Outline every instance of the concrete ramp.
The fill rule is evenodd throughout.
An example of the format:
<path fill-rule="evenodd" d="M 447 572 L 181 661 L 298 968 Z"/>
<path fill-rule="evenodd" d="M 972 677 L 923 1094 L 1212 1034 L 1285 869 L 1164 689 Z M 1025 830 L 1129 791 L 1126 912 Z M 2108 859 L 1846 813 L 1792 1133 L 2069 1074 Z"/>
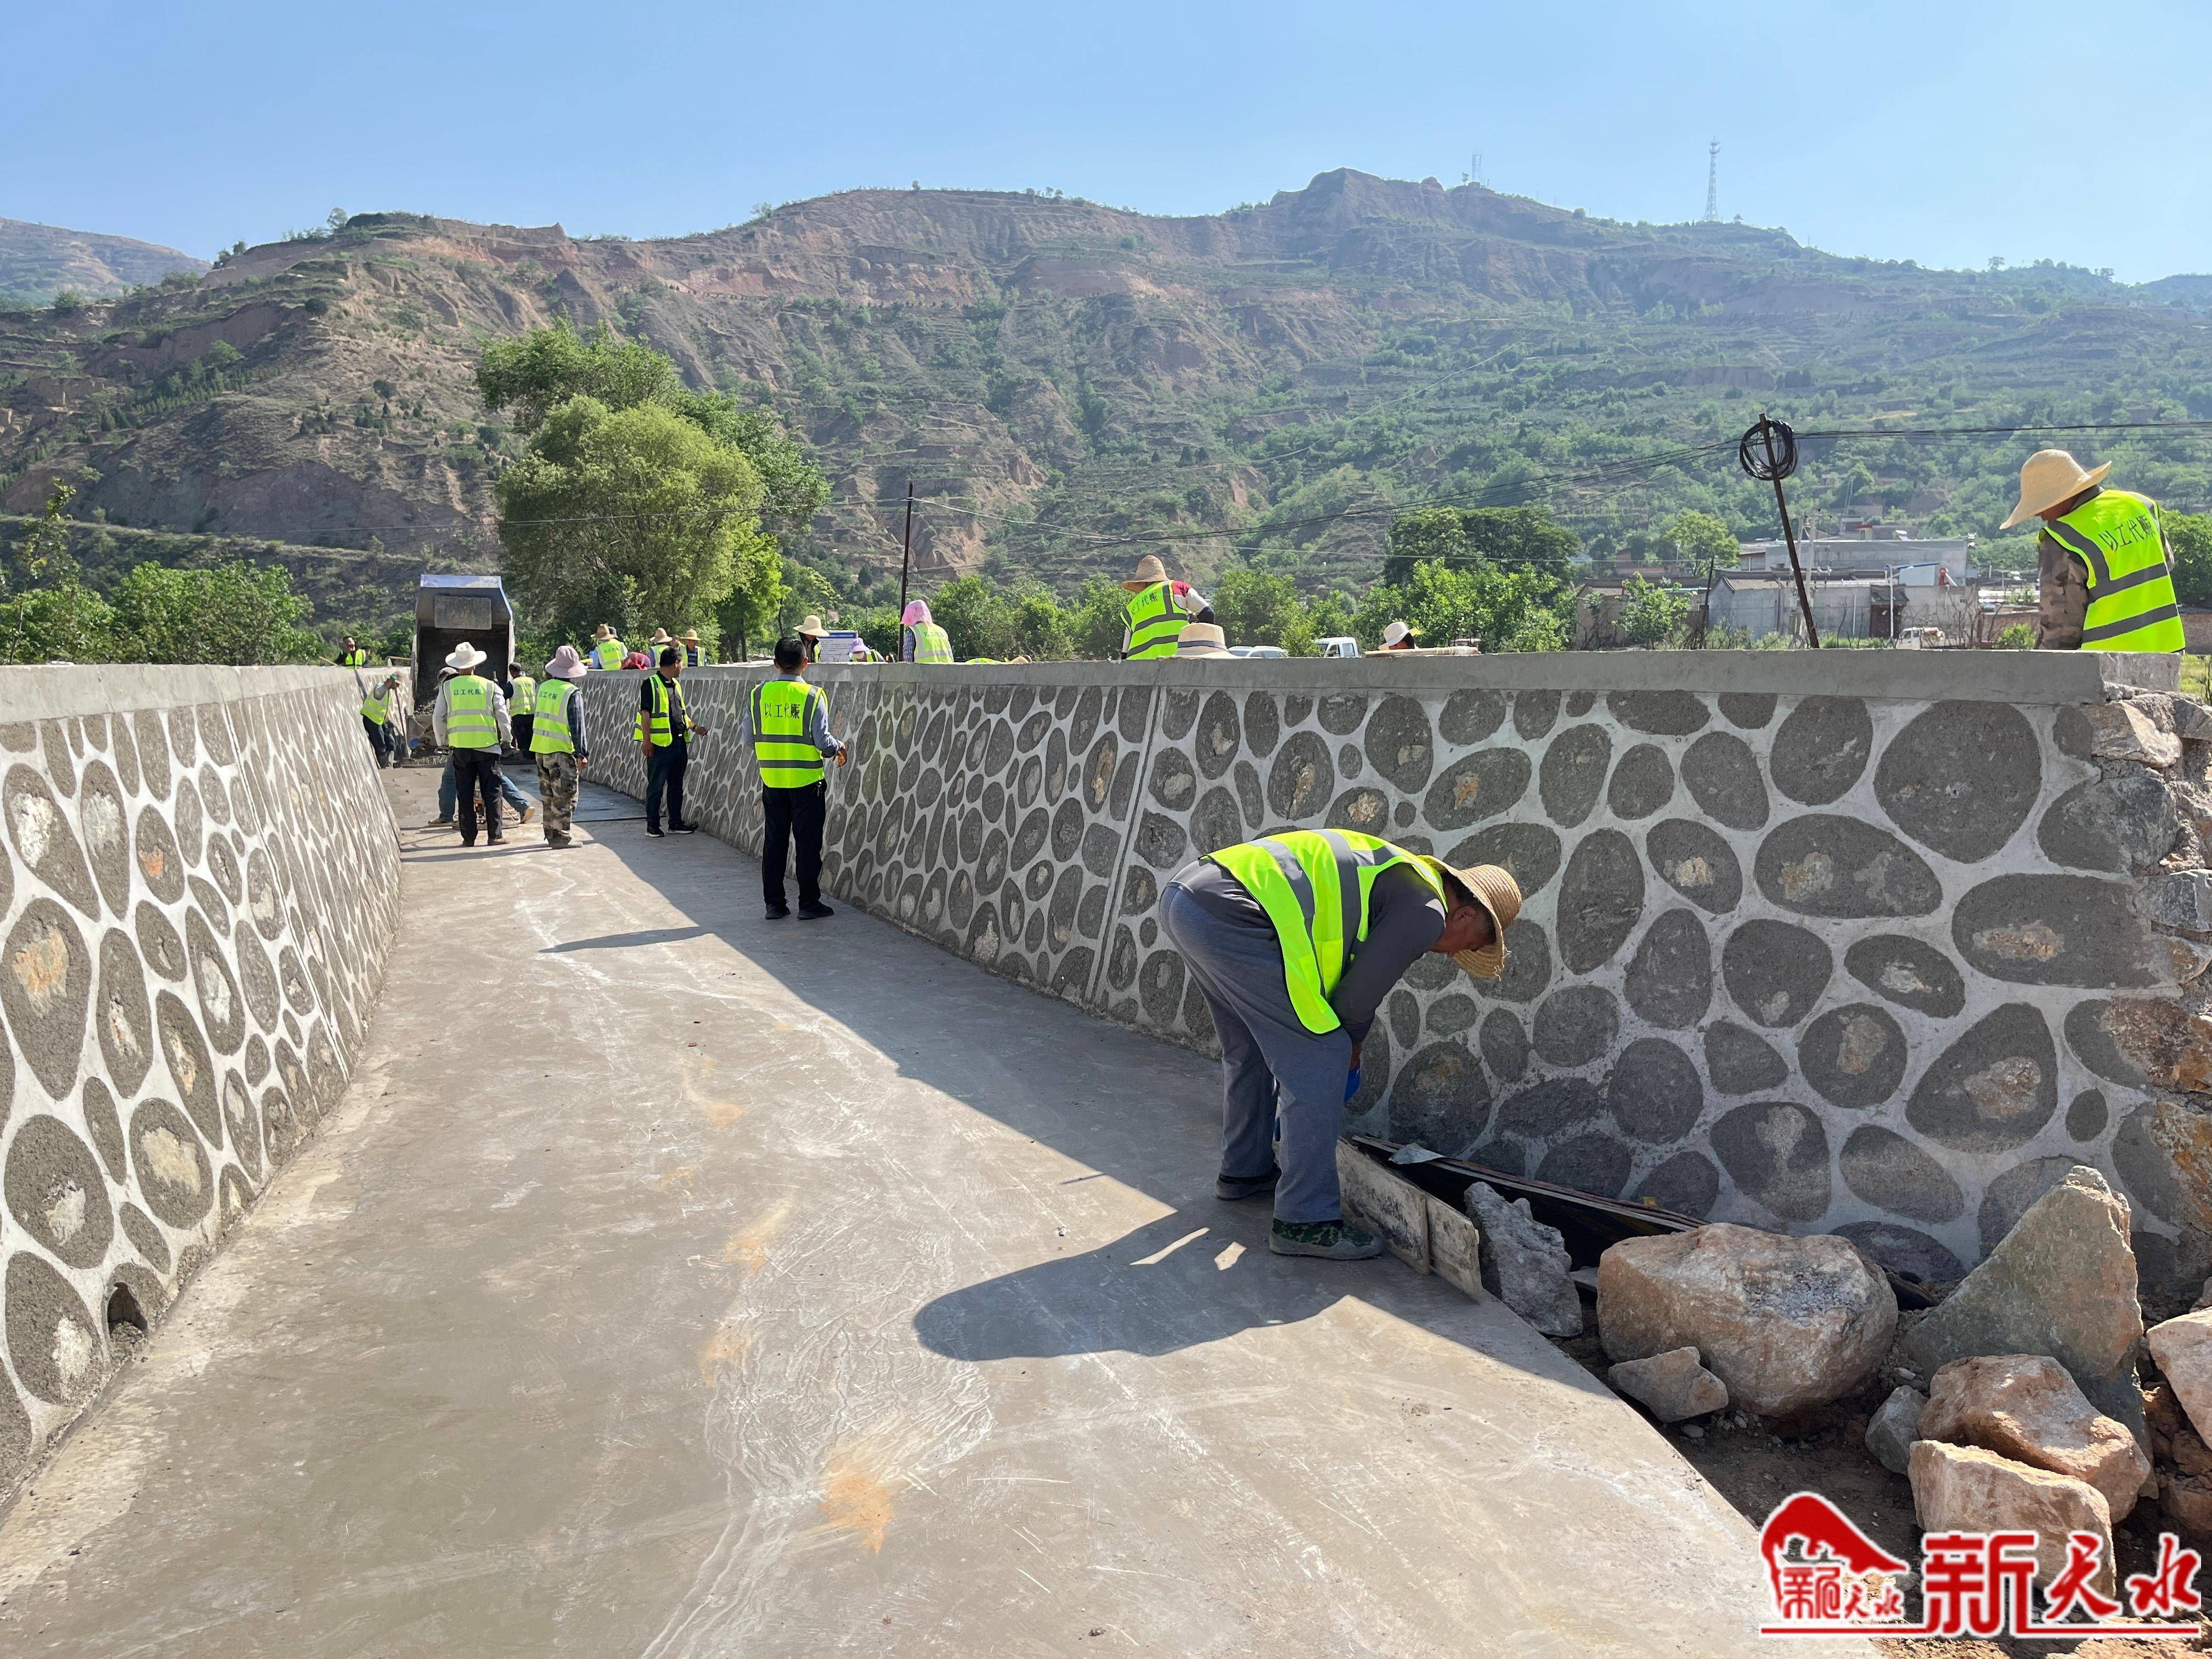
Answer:
<path fill-rule="evenodd" d="M 349 1097 L 198 1278 L 137 1360 L 0 1525 L 0 1649 L 12 1654 L 214 1656 L 1013 1654 L 1728 1654 L 1754 1651 L 1760 1591 L 1751 1530 L 1644 1422 L 1507 1312 L 1384 1261 L 1342 1267 L 1271 1257 L 1262 1210 L 1212 1200 L 1212 1066 L 994 978 L 860 914 L 819 924 L 761 921 L 756 865 L 707 836 L 654 842 L 613 813 L 575 850 L 549 853 L 530 830 L 465 854 L 443 832 L 406 831 L 405 908 L 382 1005 Z M 390 775 L 402 824 L 428 818 L 434 773 Z"/>

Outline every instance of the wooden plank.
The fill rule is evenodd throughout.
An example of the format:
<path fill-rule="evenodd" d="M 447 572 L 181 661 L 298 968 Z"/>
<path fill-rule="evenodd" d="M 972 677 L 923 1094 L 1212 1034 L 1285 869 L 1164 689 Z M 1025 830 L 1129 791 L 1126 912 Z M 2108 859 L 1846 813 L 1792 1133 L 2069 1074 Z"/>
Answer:
<path fill-rule="evenodd" d="M 1336 1147 L 1342 1203 L 1346 1219 L 1380 1237 L 1392 1253 L 1425 1275 L 1431 1271 L 1429 1235 L 1429 1199 L 1426 1194 L 1373 1160 L 1341 1139 Z"/>
<path fill-rule="evenodd" d="M 1433 1272 L 1472 1299 L 1481 1300 L 1479 1229 L 1470 1217 L 1435 1195 L 1423 1193 L 1427 1210 L 1427 1231 Z"/>

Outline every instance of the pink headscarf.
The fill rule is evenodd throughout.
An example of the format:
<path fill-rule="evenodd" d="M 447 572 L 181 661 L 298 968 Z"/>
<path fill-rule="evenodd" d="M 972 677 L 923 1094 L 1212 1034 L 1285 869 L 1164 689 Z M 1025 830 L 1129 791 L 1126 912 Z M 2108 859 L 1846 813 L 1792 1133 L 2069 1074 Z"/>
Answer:
<path fill-rule="evenodd" d="M 909 627 L 920 623 L 927 623 L 933 621 L 929 608 L 925 600 L 915 599 L 907 605 L 902 614 L 902 625 Z"/>

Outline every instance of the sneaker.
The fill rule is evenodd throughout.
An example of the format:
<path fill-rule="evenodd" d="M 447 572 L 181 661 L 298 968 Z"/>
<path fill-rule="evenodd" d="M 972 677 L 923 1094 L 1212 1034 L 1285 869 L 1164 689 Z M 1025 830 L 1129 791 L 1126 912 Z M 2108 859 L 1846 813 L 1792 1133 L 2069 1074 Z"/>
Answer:
<path fill-rule="evenodd" d="M 789 906 L 780 904 L 765 908 L 765 920 L 771 921 L 788 919 L 792 914 Z"/>
<path fill-rule="evenodd" d="M 672 833 L 682 835 L 692 835 L 697 833 L 697 826 L 694 823 L 686 823 L 671 825 Z"/>
<path fill-rule="evenodd" d="M 536 815 L 536 809 L 526 804 L 520 811 L 517 823 L 522 824 L 528 824 Z"/>
<path fill-rule="evenodd" d="M 505 838 L 502 835 L 494 835 L 488 838 L 487 844 L 490 846 L 497 846 L 503 845 Z"/>
<path fill-rule="evenodd" d="M 656 826 L 649 826 L 645 832 L 648 837 L 656 838 L 665 838 L 665 832 L 661 829 Z"/>
<path fill-rule="evenodd" d="M 438 817 L 429 821 L 424 827 L 428 828 L 453 827 L 456 821 L 450 817 Z"/>
<path fill-rule="evenodd" d="M 573 845 L 572 841 L 567 838 L 556 838 L 548 836 L 545 845 L 553 849 L 566 849 Z"/>
<path fill-rule="evenodd" d="M 1385 1247 L 1379 1238 L 1343 1221 L 1303 1224 L 1273 1221 L 1268 1248 L 1275 1255 L 1346 1261 L 1364 1260 L 1379 1255 Z"/>
<path fill-rule="evenodd" d="M 1227 1201 L 1236 1201 L 1275 1192 L 1279 1182 L 1279 1169 L 1272 1169 L 1263 1175 L 1252 1177 L 1234 1177 L 1224 1175 L 1217 1176 L 1216 1198 Z"/>
<path fill-rule="evenodd" d="M 801 920 L 815 920 L 829 918 L 836 914 L 833 908 L 824 903 L 800 904 L 798 914 Z"/>

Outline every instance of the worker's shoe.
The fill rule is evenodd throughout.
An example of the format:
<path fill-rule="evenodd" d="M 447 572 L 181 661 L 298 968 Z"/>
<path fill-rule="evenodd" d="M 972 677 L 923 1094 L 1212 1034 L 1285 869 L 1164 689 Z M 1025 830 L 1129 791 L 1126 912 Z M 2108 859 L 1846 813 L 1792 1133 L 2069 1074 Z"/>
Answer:
<path fill-rule="evenodd" d="M 528 824 L 535 815 L 535 809 L 528 805 L 519 810 L 518 824 Z"/>
<path fill-rule="evenodd" d="M 768 907 L 765 913 L 765 920 L 771 921 L 788 919 L 791 915 L 791 909 L 787 905 L 779 904 L 771 907 Z"/>
<path fill-rule="evenodd" d="M 697 833 L 697 827 L 695 823 L 685 823 L 671 825 L 672 832 L 679 835 L 692 835 Z"/>
<path fill-rule="evenodd" d="M 836 914 L 834 908 L 825 903 L 817 902 L 811 905 L 803 903 L 799 907 L 798 915 L 801 920 L 813 920 L 824 919 L 833 916 Z"/>
<path fill-rule="evenodd" d="M 429 821 L 424 827 L 431 828 L 446 827 L 453 827 L 455 820 L 450 817 L 438 817 Z"/>
<path fill-rule="evenodd" d="M 658 826 L 648 826 L 645 833 L 648 837 L 656 838 L 665 838 L 665 831 Z"/>
<path fill-rule="evenodd" d="M 1233 1177 L 1224 1174 L 1217 1176 L 1215 1192 L 1218 1200 L 1235 1201 L 1273 1193 L 1279 1184 L 1279 1169 L 1272 1169 L 1263 1175 L 1251 1177 Z"/>
<path fill-rule="evenodd" d="M 1272 1223 L 1269 1249 L 1276 1255 L 1346 1261 L 1364 1260 L 1379 1255 L 1385 1248 L 1379 1238 L 1343 1221 L 1300 1224 L 1276 1220 Z"/>

